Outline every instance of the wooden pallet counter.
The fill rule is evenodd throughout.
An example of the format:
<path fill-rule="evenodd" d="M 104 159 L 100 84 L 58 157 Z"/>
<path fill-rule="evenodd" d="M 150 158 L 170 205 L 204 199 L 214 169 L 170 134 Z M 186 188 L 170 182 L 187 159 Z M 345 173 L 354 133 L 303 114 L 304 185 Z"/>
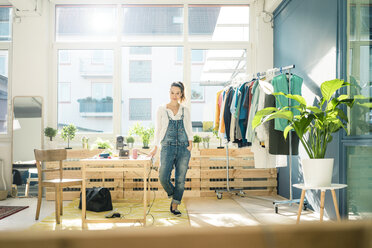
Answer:
<path fill-rule="evenodd" d="M 197 155 L 192 156 L 190 160 L 189 167 L 186 177 L 184 197 L 216 196 L 215 189 L 226 189 L 226 167 L 227 161 L 225 149 L 200 149 Z M 277 179 L 277 174 L 276 169 L 255 169 L 253 155 L 249 148 L 241 148 L 237 149 L 231 148 L 229 151 L 229 184 L 230 188 L 242 188 L 245 193 L 249 195 L 276 195 Z M 143 195 L 143 175 L 139 172 L 131 171 L 122 173 L 104 172 L 97 172 L 87 175 L 89 179 L 87 183 L 87 187 L 102 186 L 109 188 L 113 199 L 130 198 L 142 199 Z M 100 152 L 100 150 L 68 150 L 68 160 L 64 162 L 64 177 L 69 178 L 81 178 L 81 166 L 78 160 L 92 157 Z M 154 164 L 149 174 L 149 193 L 150 201 L 153 197 L 160 198 L 166 198 L 167 196 L 160 183 L 159 178 L 159 159 L 157 159 Z M 69 188 L 64 190 L 63 197 L 66 200 L 71 200 L 79 197 L 80 193 L 80 188 Z M 54 192 L 47 190 L 46 195 L 46 200 L 54 200 Z M 57 163 L 49 162 L 45 167 L 52 168 L 57 167 Z M 48 179 L 58 178 L 58 173 L 49 175 Z M 172 175 L 172 180 L 174 180 L 174 171 Z"/>

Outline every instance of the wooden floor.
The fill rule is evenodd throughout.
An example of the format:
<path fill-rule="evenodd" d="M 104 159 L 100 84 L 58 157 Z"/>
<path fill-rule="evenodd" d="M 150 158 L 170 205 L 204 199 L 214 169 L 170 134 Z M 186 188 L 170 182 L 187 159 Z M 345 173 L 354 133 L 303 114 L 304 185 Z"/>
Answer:
<path fill-rule="evenodd" d="M 281 200 L 285 199 L 278 196 L 274 197 L 271 196 L 263 197 L 254 196 L 250 197 L 230 196 L 226 193 L 220 201 L 215 197 L 184 198 L 189 216 L 191 227 L 218 226 L 228 227 L 239 226 L 247 226 L 265 224 L 295 224 L 297 215 L 298 205 L 280 205 L 278 214 L 274 213 L 273 200 Z M 7 230 L 25 230 L 38 221 L 34 221 L 37 202 L 37 198 L 9 198 L 3 201 L 0 201 L 0 205 L 17 206 L 30 206 L 28 208 L 10 216 L 0 220 L 0 231 Z M 40 220 L 50 215 L 54 212 L 54 201 L 43 201 L 40 216 Z M 319 221 L 319 215 L 306 209 L 301 216 L 301 221 Z M 65 200 L 64 205 L 70 202 Z"/>

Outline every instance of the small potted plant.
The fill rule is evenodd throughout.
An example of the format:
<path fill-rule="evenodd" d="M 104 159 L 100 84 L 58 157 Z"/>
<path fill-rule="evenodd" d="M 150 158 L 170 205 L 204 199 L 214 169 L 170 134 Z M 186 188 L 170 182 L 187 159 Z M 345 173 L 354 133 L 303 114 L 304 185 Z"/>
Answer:
<path fill-rule="evenodd" d="M 143 145 L 142 149 L 149 149 L 149 144 L 150 140 L 154 135 L 154 127 L 150 126 L 152 127 L 147 128 L 143 127 L 140 123 L 136 123 L 129 131 L 129 135 L 135 134 L 142 138 Z"/>
<path fill-rule="evenodd" d="M 57 129 L 55 129 L 51 127 L 46 127 L 44 130 L 44 132 L 45 136 L 50 138 L 50 141 L 52 141 L 52 138 L 56 136 L 57 132 Z"/>
<path fill-rule="evenodd" d="M 193 138 L 193 142 L 194 146 L 193 147 L 197 149 L 199 149 L 199 144 L 202 140 L 202 138 L 200 136 L 196 135 L 194 135 Z"/>
<path fill-rule="evenodd" d="M 203 142 L 203 145 L 204 149 L 209 149 L 209 145 L 210 137 L 208 136 L 206 136 L 202 138 Z"/>
<path fill-rule="evenodd" d="M 280 109 L 273 107 L 268 107 L 257 112 L 252 123 L 253 128 L 257 127 L 265 122 L 276 118 L 280 118 L 288 120 L 288 125 L 283 132 L 285 139 L 290 131 L 294 130 L 298 136 L 310 159 L 302 159 L 302 163 L 304 178 L 304 182 L 306 186 L 313 186 L 325 187 L 330 186 L 332 177 L 333 166 L 334 158 L 324 159 L 328 144 L 332 141 L 332 134 L 343 128 L 347 131 L 344 123 L 348 123 L 348 119 L 341 106 L 345 105 L 349 107 L 353 106 L 355 99 L 350 99 L 349 95 L 334 96 L 337 90 L 350 84 L 338 79 L 324 82 L 320 85 L 322 96 L 318 102 L 314 105 L 308 105 L 306 101 L 302 96 L 282 93 L 274 93 L 275 96 L 283 96 L 290 99 L 296 100 L 299 104 L 290 108 L 299 110 L 300 114 L 296 115 L 287 107 Z"/>
<path fill-rule="evenodd" d="M 75 136 L 77 129 L 75 125 L 73 124 L 69 124 L 68 126 L 64 126 L 61 131 L 61 137 L 66 141 L 67 139 L 68 145 L 66 149 L 73 149 L 69 147 L 70 140 L 73 140 Z"/>
<path fill-rule="evenodd" d="M 97 138 L 93 145 L 92 144 L 92 149 L 104 149 L 109 150 L 113 149 L 113 145 L 107 140 L 105 140 L 105 141 L 100 138 Z"/>
<path fill-rule="evenodd" d="M 128 142 L 128 147 L 129 149 L 133 148 L 135 140 L 134 137 L 130 136 L 129 135 L 126 139 L 127 144 Z"/>
<path fill-rule="evenodd" d="M 218 131 L 214 130 L 213 129 L 213 133 L 215 136 L 219 141 L 219 147 L 218 145 L 217 149 L 224 149 L 224 146 L 222 146 L 222 140 L 218 135 Z"/>

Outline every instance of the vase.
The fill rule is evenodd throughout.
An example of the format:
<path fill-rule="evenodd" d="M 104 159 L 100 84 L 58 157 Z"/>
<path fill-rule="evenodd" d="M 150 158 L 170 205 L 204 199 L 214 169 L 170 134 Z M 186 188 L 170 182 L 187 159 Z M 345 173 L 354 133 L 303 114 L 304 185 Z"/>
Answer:
<path fill-rule="evenodd" d="M 304 185 L 307 187 L 327 187 L 331 186 L 332 176 L 333 171 L 334 159 L 332 158 L 325 158 L 321 159 L 302 159 L 302 166 L 304 181 Z"/>
<path fill-rule="evenodd" d="M 135 143 L 128 143 L 128 148 L 131 149 L 133 148 L 133 144 Z"/>
<path fill-rule="evenodd" d="M 203 145 L 204 149 L 209 149 L 209 143 L 207 142 L 203 142 Z"/>

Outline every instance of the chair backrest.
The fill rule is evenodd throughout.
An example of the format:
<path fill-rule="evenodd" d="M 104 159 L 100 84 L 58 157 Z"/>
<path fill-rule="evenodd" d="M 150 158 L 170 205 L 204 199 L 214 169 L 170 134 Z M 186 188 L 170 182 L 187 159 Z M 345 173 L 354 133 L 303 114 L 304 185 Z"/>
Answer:
<path fill-rule="evenodd" d="M 35 158 L 37 166 L 39 180 L 41 180 L 42 176 L 43 169 L 42 168 L 41 162 L 59 161 L 59 169 L 60 179 L 62 179 L 62 171 L 63 173 L 62 162 L 64 159 L 65 161 L 67 157 L 67 153 L 66 149 L 58 149 L 42 150 L 34 149 Z"/>

